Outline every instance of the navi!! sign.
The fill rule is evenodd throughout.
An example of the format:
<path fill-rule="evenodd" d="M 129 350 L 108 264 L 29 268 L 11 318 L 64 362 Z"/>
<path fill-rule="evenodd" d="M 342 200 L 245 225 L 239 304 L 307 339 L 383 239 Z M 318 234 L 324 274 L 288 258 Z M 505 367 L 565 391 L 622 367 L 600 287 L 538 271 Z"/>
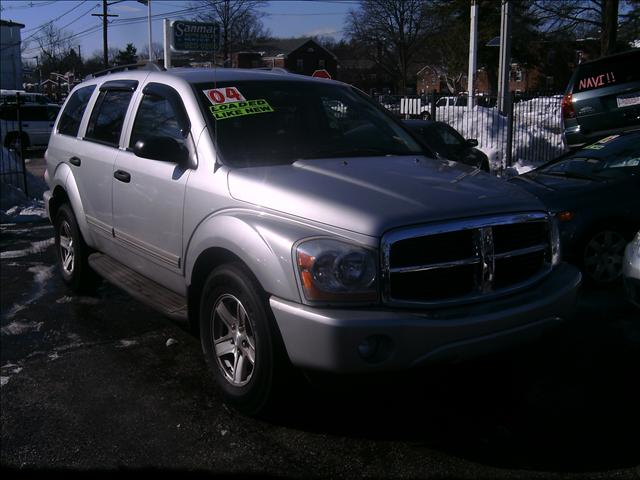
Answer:
<path fill-rule="evenodd" d="M 172 32 L 171 39 L 171 48 L 175 51 L 204 52 L 209 52 L 218 51 L 220 44 L 220 29 L 218 24 L 212 23 L 204 23 L 176 20 L 171 22 L 171 28 Z"/>

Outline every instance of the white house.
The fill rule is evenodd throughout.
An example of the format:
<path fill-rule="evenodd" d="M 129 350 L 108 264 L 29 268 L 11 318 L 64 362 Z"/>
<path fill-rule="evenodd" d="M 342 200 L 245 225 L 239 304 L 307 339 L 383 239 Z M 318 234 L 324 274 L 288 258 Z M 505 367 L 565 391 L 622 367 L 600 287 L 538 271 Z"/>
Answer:
<path fill-rule="evenodd" d="M 0 19 L 0 89 L 22 90 L 22 74 L 21 51 L 21 34 L 20 30 L 26 25 L 10 21 Z"/>

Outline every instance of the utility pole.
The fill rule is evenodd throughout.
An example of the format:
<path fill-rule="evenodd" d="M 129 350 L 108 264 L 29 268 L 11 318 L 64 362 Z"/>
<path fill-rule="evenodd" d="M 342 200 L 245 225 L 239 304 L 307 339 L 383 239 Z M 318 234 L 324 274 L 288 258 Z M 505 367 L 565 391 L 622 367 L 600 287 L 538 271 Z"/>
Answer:
<path fill-rule="evenodd" d="M 78 56 L 80 61 L 82 62 L 81 51 L 81 45 L 78 45 Z"/>
<path fill-rule="evenodd" d="M 477 0 L 471 0 L 470 23 L 470 34 L 469 55 L 468 78 L 468 107 L 474 107 L 474 90 L 477 62 L 477 53 L 478 33 L 477 29 L 478 21 L 478 7 Z"/>
<path fill-rule="evenodd" d="M 150 62 L 154 60 L 154 55 L 152 51 L 152 25 L 151 4 L 151 0 L 137 0 L 137 2 L 147 6 L 148 20 L 148 45 L 149 51 L 148 58 Z"/>
<path fill-rule="evenodd" d="M 511 63 L 511 56 L 510 52 L 511 44 L 511 13 L 512 15 L 511 5 L 509 0 L 502 0 L 501 16 L 500 50 L 499 65 L 498 88 L 498 103 L 499 111 L 503 114 L 507 114 L 509 107 L 509 83 Z"/>
<path fill-rule="evenodd" d="M 108 44 L 107 39 L 108 17 L 117 17 L 120 15 L 114 14 L 108 14 L 107 9 L 108 5 L 107 0 L 103 0 L 103 14 L 92 14 L 92 16 L 102 17 L 103 27 L 103 52 L 104 57 L 103 59 L 105 68 L 108 68 L 109 64 L 108 59 Z"/>
<path fill-rule="evenodd" d="M 37 88 L 38 93 L 41 93 L 42 85 L 42 72 L 39 63 L 39 57 L 35 56 L 37 57 L 33 57 L 36 61 L 37 68 L 38 72 L 38 90 Z"/>

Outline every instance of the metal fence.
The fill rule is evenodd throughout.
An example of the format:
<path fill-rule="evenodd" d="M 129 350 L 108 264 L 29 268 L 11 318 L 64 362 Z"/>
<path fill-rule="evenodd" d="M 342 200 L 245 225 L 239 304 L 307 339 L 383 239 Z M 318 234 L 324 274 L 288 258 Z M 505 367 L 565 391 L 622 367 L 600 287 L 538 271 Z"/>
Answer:
<path fill-rule="evenodd" d="M 385 95 L 376 98 L 383 106 L 401 118 L 419 118 L 445 122 L 457 130 L 466 138 L 474 138 L 478 140 L 479 146 L 489 157 L 494 171 L 500 171 L 509 166 L 539 165 L 556 157 L 565 151 L 562 135 L 561 114 L 562 95 L 545 93 L 520 95 L 512 94 L 509 108 L 504 112 L 498 111 L 496 96 L 477 96 L 470 98 L 466 95 L 454 96 L 433 93 L 425 96 L 404 97 Z"/>
<path fill-rule="evenodd" d="M 21 190 L 28 196 L 25 160 L 25 146 L 22 140 L 24 136 L 22 127 L 21 110 L 22 101 L 18 92 L 14 103 L 3 102 L 0 106 L 0 137 L 2 144 L 0 151 L 0 182 L 7 188 L 13 187 Z"/>

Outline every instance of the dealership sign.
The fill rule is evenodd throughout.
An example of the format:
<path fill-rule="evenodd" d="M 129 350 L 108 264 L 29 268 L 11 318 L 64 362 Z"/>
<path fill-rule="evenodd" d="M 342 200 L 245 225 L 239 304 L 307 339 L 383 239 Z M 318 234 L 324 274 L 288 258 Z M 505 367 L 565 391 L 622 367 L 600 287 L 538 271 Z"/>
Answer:
<path fill-rule="evenodd" d="M 219 50 L 220 44 L 220 29 L 218 24 L 214 23 L 205 23 L 176 20 L 171 22 L 171 28 L 172 32 L 171 39 L 172 41 L 171 46 L 173 51 L 205 52 L 213 52 Z"/>

